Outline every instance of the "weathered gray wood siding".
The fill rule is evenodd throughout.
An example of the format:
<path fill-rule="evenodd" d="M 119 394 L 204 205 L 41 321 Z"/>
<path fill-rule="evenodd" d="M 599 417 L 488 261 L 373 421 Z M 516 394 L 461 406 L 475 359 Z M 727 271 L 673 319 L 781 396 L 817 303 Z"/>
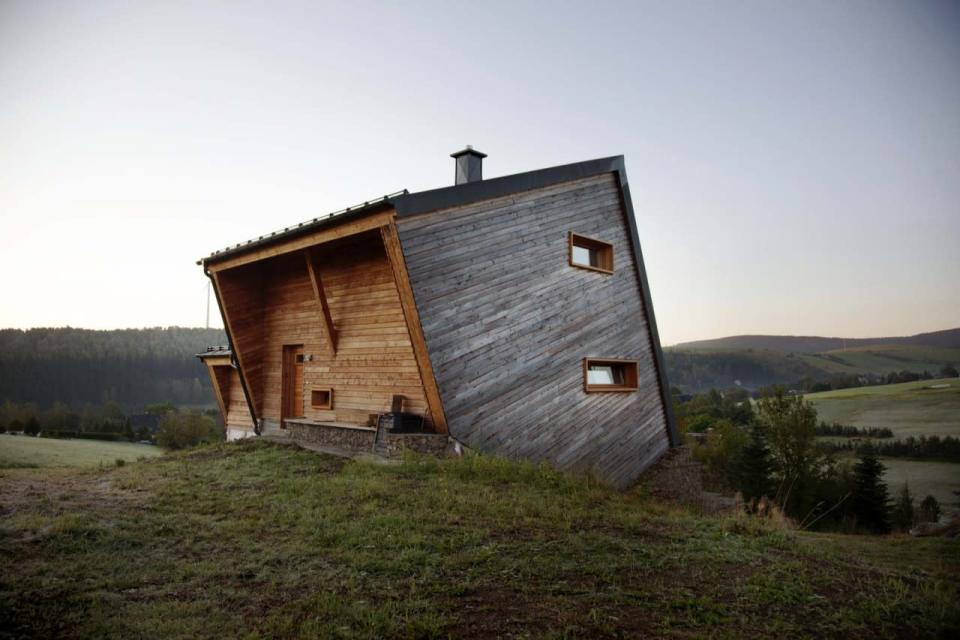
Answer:
<path fill-rule="evenodd" d="M 559 468 L 592 473 L 616 486 L 627 487 L 669 447 L 668 431 L 631 243 L 615 174 L 605 174 L 455 208 L 398 219 L 398 232 L 451 435 L 473 448 L 500 455 L 548 461 Z M 584 393 L 582 364 L 584 356 L 640 360 L 640 389 L 636 392 Z M 615 273 L 610 275 L 573 267 L 568 264 L 568 235 L 570 231 L 611 242 L 615 249 Z"/>

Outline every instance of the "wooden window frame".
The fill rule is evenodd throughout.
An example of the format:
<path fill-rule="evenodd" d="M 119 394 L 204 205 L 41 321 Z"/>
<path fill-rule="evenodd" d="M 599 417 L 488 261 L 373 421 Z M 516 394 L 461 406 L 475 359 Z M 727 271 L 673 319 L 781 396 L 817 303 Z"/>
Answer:
<path fill-rule="evenodd" d="M 609 275 L 614 273 L 614 247 L 611 243 L 601 240 L 572 232 L 570 232 L 568 242 L 568 258 L 570 266 L 602 273 Z M 574 260 L 574 247 L 578 247 L 598 252 L 599 260 L 599 266 L 579 263 Z"/>
<path fill-rule="evenodd" d="M 328 387 L 326 388 L 315 387 L 310 389 L 310 397 L 311 407 L 315 409 L 325 410 L 329 410 L 333 408 L 333 389 Z M 317 403 L 315 394 L 319 393 L 325 393 L 327 400 L 325 403 Z"/>
<path fill-rule="evenodd" d="M 639 390 L 639 361 L 635 360 L 604 358 L 584 357 L 583 362 L 583 381 L 585 393 L 608 392 L 633 392 Z M 591 365 L 605 365 L 623 368 L 624 384 L 588 384 L 588 372 Z"/>

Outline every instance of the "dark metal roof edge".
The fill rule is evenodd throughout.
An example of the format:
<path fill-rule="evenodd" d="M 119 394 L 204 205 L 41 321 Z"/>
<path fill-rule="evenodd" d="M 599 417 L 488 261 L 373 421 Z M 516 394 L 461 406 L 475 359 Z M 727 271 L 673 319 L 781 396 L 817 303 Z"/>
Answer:
<path fill-rule="evenodd" d="M 201 360 L 211 357 L 229 357 L 232 355 L 232 351 L 228 349 L 225 350 L 215 351 L 211 351 L 194 354 L 194 358 L 195 357 Z"/>
<path fill-rule="evenodd" d="M 405 190 L 386 195 L 371 201 L 298 224 L 233 246 L 213 253 L 197 261 L 196 264 L 201 265 L 213 264 L 224 259 L 290 239 L 353 219 L 377 211 L 391 207 L 394 198 L 408 192 Z"/>
<path fill-rule="evenodd" d="M 554 184 L 614 171 L 623 166 L 623 156 L 621 155 L 563 165 L 479 181 L 419 192 L 400 195 L 391 199 L 398 218 L 467 204 L 520 192 L 546 187 Z"/>
<path fill-rule="evenodd" d="M 672 447 L 681 445 L 663 354 L 651 294 L 640 244 L 638 231 L 623 156 L 616 157 L 614 171 L 617 175 L 634 251 L 641 292 L 646 312 L 648 327 L 667 425 L 668 436 Z"/>

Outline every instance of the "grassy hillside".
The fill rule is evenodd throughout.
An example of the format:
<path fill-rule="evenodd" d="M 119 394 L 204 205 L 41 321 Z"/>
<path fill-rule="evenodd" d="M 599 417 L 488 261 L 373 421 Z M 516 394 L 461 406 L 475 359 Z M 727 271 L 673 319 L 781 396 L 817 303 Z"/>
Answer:
<path fill-rule="evenodd" d="M 810 394 L 804 397 L 813 403 L 821 420 L 847 425 L 890 428 L 897 437 L 928 435 L 947 435 L 960 436 L 960 378 L 950 378 L 889 385 L 853 388 Z"/>
<path fill-rule="evenodd" d="M 773 384 L 791 385 L 804 378 L 816 381 L 828 381 L 835 375 L 867 374 L 884 375 L 892 371 L 930 372 L 935 374 L 947 364 L 960 366 L 960 348 L 901 345 L 881 345 L 815 353 L 788 352 L 764 349 L 699 349 L 689 350 L 679 347 L 665 349 L 665 361 L 670 382 L 686 391 L 697 392 L 715 388 L 741 386 L 752 389 Z"/>
<path fill-rule="evenodd" d="M 68 440 L 39 438 L 24 436 L 0 435 L 0 469 L 9 468 L 83 467 L 103 465 L 112 465 L 119 459 L 129 462 L 142 457 L 153 457 L 161 454 L 162 450 L 155 446 L 130 443 L 72 439 Z"/>
<path fill-rule="evenodd" d="M 677 348 L 664 349 L 665 363 L 670 384 L 689 392 L 700 392 L 715 388 L 722 389 L 738 386 L 753 389 L 774 384 L 790 384 L 803 378 L 826 379 L 830 375 L 802 357 L 777 351 L 751 350 L 685 351 Z"/>
<path fill-rule="evenodd" d="M 765 528 L 748 519 L 717 519 L 661 504 L 636 491 L 621 494 L 541 468 L 476 457 L 443 463 L 429 460 L 390 465 L 355 463 L 267 443 L 242 442 L 100 471 L 18 470 L 0 472 L 4 488 L 0 522 L 0 636 L 113 638 L 334 637 L 342 638 L 521 637 L 576 638 L 652 637 L 943 637 L 960 632 L 956 576 L 960 570 L 956 541 L 816 535 Z"/>
<path fill-rule="evenodd" d="M 945 330 L 900 337 L 858 338 L 846 338 L 807 336 L 744 335 L 688 342 L 674 345 L 674 348 L 685 350 L 744 350 L 748 349 L 803 353 L 817 353 L 854 348 L 889 345 L 924 346 L 936 348 L 960 348 L 960 328 Z"/>

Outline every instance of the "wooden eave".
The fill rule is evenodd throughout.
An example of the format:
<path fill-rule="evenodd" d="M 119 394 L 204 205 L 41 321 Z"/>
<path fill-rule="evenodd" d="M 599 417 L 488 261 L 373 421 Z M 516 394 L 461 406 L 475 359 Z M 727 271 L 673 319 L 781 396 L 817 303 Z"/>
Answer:
<path fill-rule="evenodd" d="M 339 226 L 372 213 L 392 208 L 392 199 L 408 192 L 404 190 L 351 207 L 289 227 L 219 250 L 197 261 L 197 264 L 210 271 L 230 268 L 220 264 L 241 256 L 260 253 L 263 249 L 276 245 L 280 245 L 323 230 Z"/>

